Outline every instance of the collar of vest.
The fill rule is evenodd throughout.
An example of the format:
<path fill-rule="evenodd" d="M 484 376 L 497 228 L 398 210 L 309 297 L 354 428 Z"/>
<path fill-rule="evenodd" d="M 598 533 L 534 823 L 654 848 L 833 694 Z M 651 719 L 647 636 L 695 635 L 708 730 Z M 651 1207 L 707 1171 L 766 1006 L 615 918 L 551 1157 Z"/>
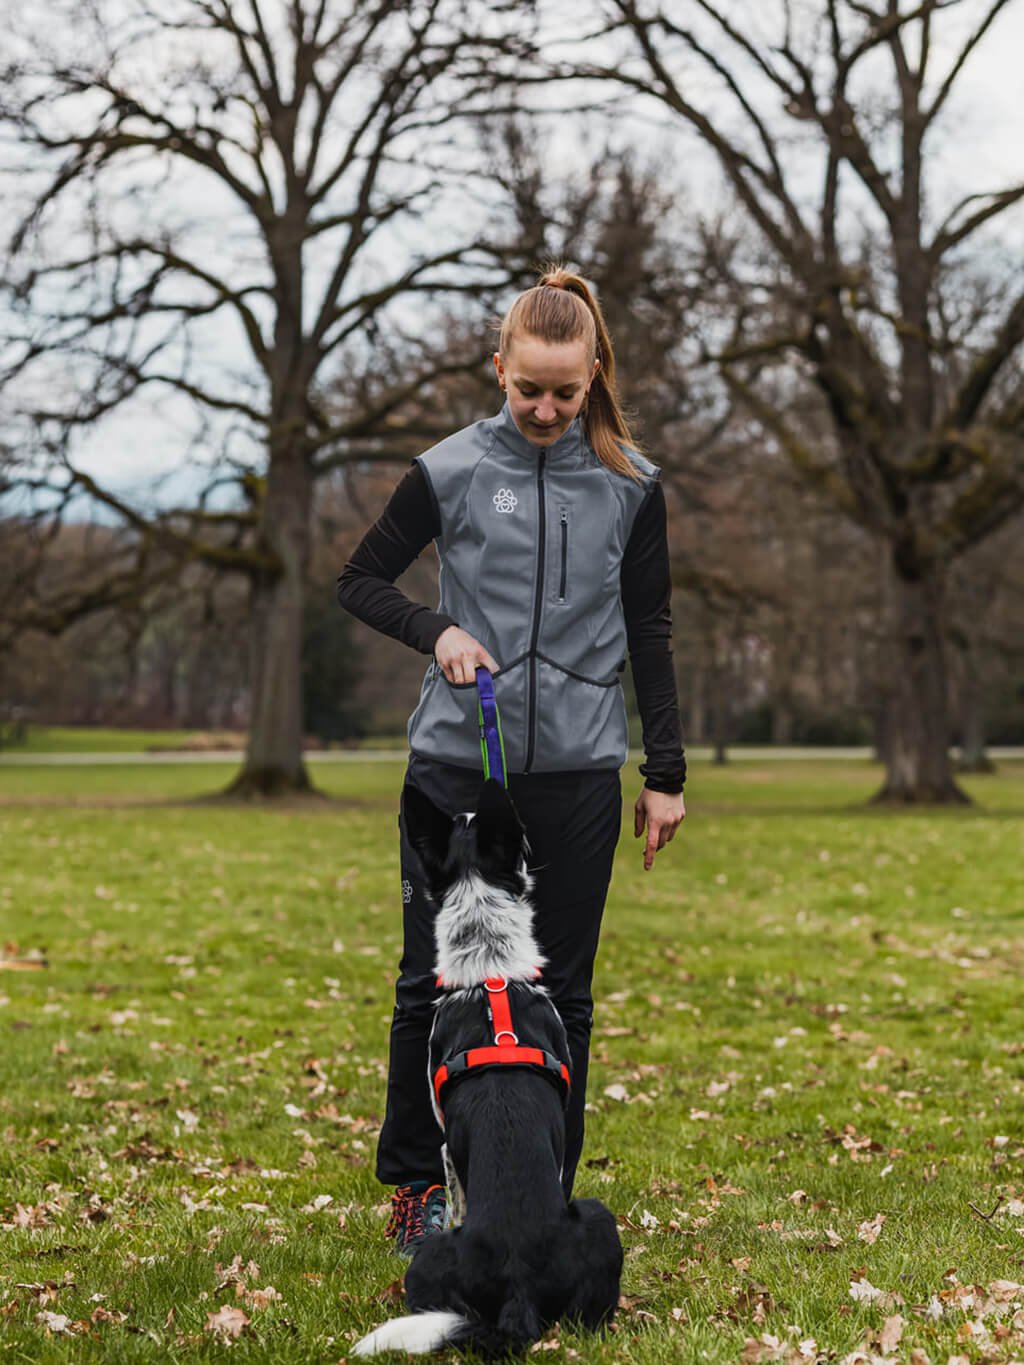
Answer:
<path fill-rule="evenodd" d="M 570 1072 L 566 1063 L 543 1049 L 522 1044 L 513 1026 L 507 981 L 503 977 L 487 978 L 482 984 L 488 993 L 491 1040 L 487 1044 L 449 1056 L 434 1072 L 432 1082 L 438 1109 L 443 1115 L 442 1092 L 448 1084 L 476 1069 L 500 1065 L 512 1065 L 537 1070 L 558 1085 L 562 1093 L 563 1104 L 567 1104 L 570 1088 Z"/>
<path fill-rule="evenodd" d="M 500 412 L 492 421 L 493 428 L 500 442 L 505 448 L 536 465 L 541 450 L 545 455 L 545 464 L 581 458 L 585 448 L 585 442 L 580 417 L 576 418 L 568 430 L 552 445 L 541 447 L 529 441 L 518 428 L 512 416 L 507 400 Z"/>

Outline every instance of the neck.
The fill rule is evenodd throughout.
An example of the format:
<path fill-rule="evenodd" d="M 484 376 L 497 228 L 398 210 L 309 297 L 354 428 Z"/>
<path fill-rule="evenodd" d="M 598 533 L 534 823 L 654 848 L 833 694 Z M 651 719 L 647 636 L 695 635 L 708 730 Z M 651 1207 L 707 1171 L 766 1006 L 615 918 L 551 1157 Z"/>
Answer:
<path fill-rule="evenodd" d="M 457 881 L 445 895 L 436 925 L 437 973 L 450 989 L 469 988 L 492 976 L 501 976 L 508 980 L 531 981 L 544 962 L 533 934 L 531 906 L 526 898 L 484 882 L 476 872 L 469 872 Z"/>

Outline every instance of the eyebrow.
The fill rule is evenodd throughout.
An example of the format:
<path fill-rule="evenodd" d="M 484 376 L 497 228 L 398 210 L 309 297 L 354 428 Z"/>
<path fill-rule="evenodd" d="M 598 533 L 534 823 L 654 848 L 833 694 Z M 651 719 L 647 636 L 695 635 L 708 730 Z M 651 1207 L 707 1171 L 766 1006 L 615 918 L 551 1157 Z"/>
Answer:
<path fill-rule="evenodd" d="M 537 388 L 542 388 L 543 386 L 533 379 L 529 377 L 520 375 L 514 375 L 513 378 L 515 383 L 519 386 L 526 385 Z M 580 379 L 568 380 L 554 386 L 555 389 L 574 389 L 580 387 L 584 381 Z"/>

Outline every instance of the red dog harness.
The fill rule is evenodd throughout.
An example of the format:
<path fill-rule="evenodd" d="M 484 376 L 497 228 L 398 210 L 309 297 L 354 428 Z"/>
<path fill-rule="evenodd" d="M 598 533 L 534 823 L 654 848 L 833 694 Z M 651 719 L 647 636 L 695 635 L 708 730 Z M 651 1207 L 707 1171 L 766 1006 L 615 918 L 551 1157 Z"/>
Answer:
<path fill-rule="evenodd" d="M 489 997 L 489 1019 L 493 1035 L 493 1045 L 474 1048 L 449 1058 L 434 1072 L 433 1083 L 435 1097 L 440 1111 L 442 1090 L 447 1083 L 471 1068 L 508 1064 L 536 1068 L 556 1082 L 563 1089 L 563 1098 L 567 1101 L 570 1085 L 570 1073 L 567 1065 L 543 1049 L 521 1045 L 513 1024 L 506 980 L 500 976 L 483 981 Z"/>

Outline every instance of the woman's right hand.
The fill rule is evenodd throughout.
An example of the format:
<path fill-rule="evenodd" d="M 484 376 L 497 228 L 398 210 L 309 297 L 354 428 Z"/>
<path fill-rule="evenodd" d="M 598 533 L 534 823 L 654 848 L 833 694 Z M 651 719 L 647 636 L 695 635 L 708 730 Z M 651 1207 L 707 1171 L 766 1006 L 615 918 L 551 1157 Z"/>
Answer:
<path fill-rule="evenodd" d="M 482 666 L 494 674 L 500 669 L 498 664 L 480 642 L 457 626 L 452 625 L 443 630 L 435 645 L 434 657 L 449 683 L 456 684 L 475 683 L 475 668 Z"/>

